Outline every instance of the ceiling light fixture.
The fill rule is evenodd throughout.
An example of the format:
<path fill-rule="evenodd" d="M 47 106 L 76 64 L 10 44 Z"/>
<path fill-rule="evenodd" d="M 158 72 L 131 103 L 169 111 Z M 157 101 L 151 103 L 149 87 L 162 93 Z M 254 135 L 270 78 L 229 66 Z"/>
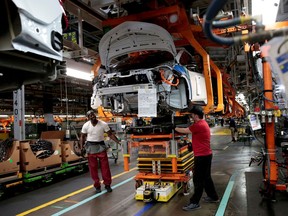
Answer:
<path fill-rule="evenodd" d="M 252 5 L 252 15 L 262 15 L 262 24 L 266 25 L 273 24 L 276 22 L 276 19 L 279 6 L 280 0 L 253 0 Z"/>
<path fill-rule="evenodd" d="M 67 68 L 67 73 L 66 71 L 67 76 L 73 77 L 76 78 L 85 80 L 90 81 L 92 81 L 92 77 L 90 73 L 85 72 L 69 68 Z"/>

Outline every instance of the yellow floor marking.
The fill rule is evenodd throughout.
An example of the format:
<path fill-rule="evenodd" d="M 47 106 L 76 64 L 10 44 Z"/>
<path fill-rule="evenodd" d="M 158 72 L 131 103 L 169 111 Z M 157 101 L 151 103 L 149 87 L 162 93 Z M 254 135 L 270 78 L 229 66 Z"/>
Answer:
<path fill-rule="evenodd" d="M 86 187 L 71 193 L 61 197 L 48 202 L 34 208 L 29 210 L 16 215 L 17 216 L 22 216 L 27 215 L 31 213 L 39 210 L 55 203 L 66 199 L 70 197 L 80 193 L 82 192 L 90 189 L 93 188 L 93 185 L 91 185 Z M 123 172 L 112 177 L 112 179 L 118 178 L 119 177 L 123 175 L 138 169 L 138 167 L 135 167 L 130 170 L 125 172 Z"/>
<path fill-rule="evenodd" d="M 64 202 L 70 203 L 74 203 L 74 204 L 78 203 L 78 201 L 70 200 L 64 200 Z"/>
<path fill-rule="evenodd" d="M 223 129 L 221 130 L 212 132 L 211 135 L 231 135 L 231 133 L 230 129 Z"/>

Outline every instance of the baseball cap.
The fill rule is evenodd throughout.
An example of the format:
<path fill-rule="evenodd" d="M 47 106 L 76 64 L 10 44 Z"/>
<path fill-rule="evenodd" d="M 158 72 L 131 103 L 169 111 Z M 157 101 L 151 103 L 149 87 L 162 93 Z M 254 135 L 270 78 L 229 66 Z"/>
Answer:
<path fill-rule="evenodd" d="M 87 118 L 90 114 L 94 113 L 92 114 L 97 114 L 97 111 L 93 110 L 89 110 L 86 114 Z"/>
<path fill-rule="evenodd" d="M 203 117 L 204 113 L 203 110 L 201 106 L 194 106 L 190 109 L 190 113 L 192 113 L 196 114 L 200 116 L 202 115 Z"/>

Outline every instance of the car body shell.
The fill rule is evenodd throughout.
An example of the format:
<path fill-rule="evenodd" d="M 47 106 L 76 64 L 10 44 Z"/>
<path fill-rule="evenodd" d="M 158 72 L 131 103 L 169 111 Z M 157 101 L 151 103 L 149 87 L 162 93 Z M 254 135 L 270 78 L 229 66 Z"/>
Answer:
<path fill-rule="evenodd" d="M 101 61 L 103 68 L 94 80 L 93 93 L 91 100 L 91 107 L 95 109 L 100 106 L 109 108 L 115 113 L 125 114 L 130 113 L 139 114 L 139 96 L 142 92 L 138 89 L 156 89 L 157 111 L 158 114 L 178 110 L 186 110 L 191 103 L 205 105 L 207 102 L 207 97 L 205 81 L 203 74 L 198 71 L 192 56 L 184 48 L 176 49 L 171 35 L 163 28 L 155 24 L 133 21 L 129 21 L 121 24 L 106 33 L 102 38 L 99 45 L 99 50 Z M 185 65 L 181 65 L 184 61 Z"/>

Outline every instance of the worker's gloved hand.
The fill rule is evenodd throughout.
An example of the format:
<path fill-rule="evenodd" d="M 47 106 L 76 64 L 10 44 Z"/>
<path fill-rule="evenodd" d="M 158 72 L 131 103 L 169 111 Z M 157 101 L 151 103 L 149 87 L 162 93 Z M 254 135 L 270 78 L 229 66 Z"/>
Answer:
<path fill-rule="evenodd" d="M 85 147 L 81 145 L 79 141 L 74 141 L 73 146 L 73 150 L 76 155 L 80 157 L 85 157 L 86 151 Z"/>

